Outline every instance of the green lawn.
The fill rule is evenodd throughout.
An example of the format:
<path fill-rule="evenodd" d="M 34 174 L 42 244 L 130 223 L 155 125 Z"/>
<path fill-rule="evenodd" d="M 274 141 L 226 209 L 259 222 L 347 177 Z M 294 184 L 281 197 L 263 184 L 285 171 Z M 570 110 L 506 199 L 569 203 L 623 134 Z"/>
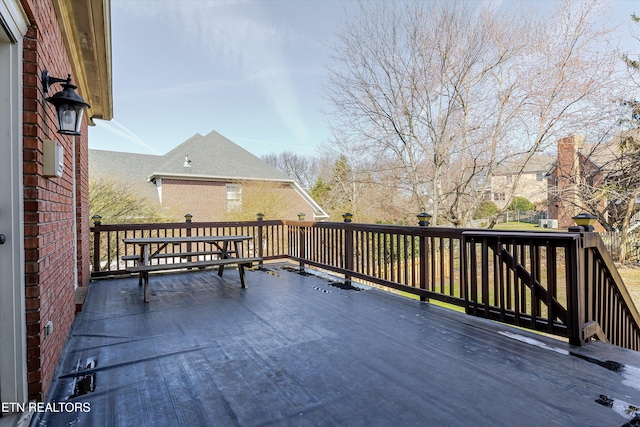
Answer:
<path fill-rule="evenodd" d="M 636 307 L 640 310 L 640 266 L 623 266 L 618 266 L 618 270 L 623 279 L 632 299 L 634 300 Z M 535 224 L 516 222 L 496 224 L 495 229 L 500 230 L 529 231 L 536 231 L 540 232 L 549 231 L 559 231 L 540 227 Z M 462 311 L 465 309 L 453 305 L 439 302 L 435 300 L 431 300 L 432 304 L 440 305 L 455 310 Z M 418 295 L 400 291 L 395 292 L 406 297 L 414 299 L 419 299 Z M 559 282 L 564 284 L 564 269 L 559 267 Z"/>
<path fill-rule="evenodd" d="M 534 224 L 519 222 L 508 222 L 506 223 L 501 223 L 495 225 L 494 229 L 501 230 L 515 230 L 536 231 L 553 231 L 549 229 L 541 228 L 538 224 Z"/>
<path fill-rule="evenodd" d="M 631 296 L 635 303 L 636 307 L 640 309 L 640 267 L 634 266 L 618 266 L 619 271 Z M 495 229 L 504 230 L 516 230 L 539 231 L 558 231 L 539 227 L 534 224 L 515 222 L 509 222 L 495 225 Z"/>

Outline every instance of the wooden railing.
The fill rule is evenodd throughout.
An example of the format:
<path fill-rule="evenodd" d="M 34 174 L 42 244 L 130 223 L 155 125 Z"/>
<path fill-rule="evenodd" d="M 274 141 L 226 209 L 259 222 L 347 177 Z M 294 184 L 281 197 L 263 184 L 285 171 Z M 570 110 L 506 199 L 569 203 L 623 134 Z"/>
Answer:
<path fill-rule="evenodd" d="M 259 256 L 266 260 L 286 258 L 288 252 L 287 245 L 286 227 L 282 221 L 254 221 L 256 222 L 174 223 L 137 224 L 107 224 L 95 223 L 91 230 L 91 244 L 92 276 L 96 277 L 128 274 L 125 270 L 125 263 L 122 259 L 123 256 L 135 255 L 138 247 L 124 244 L 122 240 L 126 238 L 142 237 L 203 236 L 246 235 L 254 237 L 250 244 L 243 247 L 245 257 Z M 204 251 L 203 243 L 189 248 L 167 246 L 162 253 Z M 153 262 L 163 262 L 157 260 Z"/>
<path fill-rule="evenodd" d="M 586 233 L 582 242 L 583 250 L 578 265 L 582 266 L 582 271 L 577 272 L 581 277 L 579 289 L 582 301 L 578 303 L 578 307 L 582 312 L 584 340 L 596 335 L 619 346 L 640 351 L 640 330 L 639 323 L 640 315 L 611 258 L 606 250 L 603 242 L 597 233 Z"/>
<path fill-rule="evenodd" d="M 289 259 L 298 262 L 301 267 L 310 266 L 344 275 L 345 280 L 387 287 L 418 296 L 422 300 L 434 299 L 463 307 L 468 314 L 487 318 L 568 338 L 570 343 L 580 345 L 594 337 L 627 348 L 640 351 L 640 317 L 617 271 L 597 233 L 569 232 L 507 232 L 501 231 L 302 221 L 253 221 L 251 222 L 94 225 L 91 229 L 93 241 L 93 276 L 125 274 L 122 256 L 131 255 L 136 248 L 123 246 L 122 239 L 128 237 L 240 234 L 254 236 L 253 243 L 244 248 L 246 256 L 260 256 L 266 260 Z"/>
<path fill-rule="evenodd" d="M 459 305 L 464 303 L 460 270 L 460 243 L 463 230 L 459 229 L 391 226 L 347 223 L 328 223 L 292 222 L 288 224 L 290 239 L 290 258 L 299 262 L 303 265 L 310 265 L 342 274 L 348 279 L 356 279 L 363 282 L 391 288 L 417 295 L 423 300 L 434 299 Z"/>

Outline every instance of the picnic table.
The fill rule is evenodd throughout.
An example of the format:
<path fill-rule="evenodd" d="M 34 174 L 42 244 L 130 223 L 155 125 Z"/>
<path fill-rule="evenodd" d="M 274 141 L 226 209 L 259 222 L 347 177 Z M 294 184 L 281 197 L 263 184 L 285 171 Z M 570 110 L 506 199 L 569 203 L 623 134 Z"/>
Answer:
<path fill-rule="evenodd" d="M 239 272 L 241 287 L 245 289 L 244 272 L 244 266 L 250 266 L 255 262 L 262 262 L 262 257 L 243 257 L 242 244 L 254 238 L 250 236 L 235 235 L 231 236 L 192 236 L 170 237 L 124 238 L 123 243 L 128 244 L 138 245 L 140 250 L 138 254 L 121 257 L 126 261 L 134 261 L 134 265 L 125 267 L 126 272 L 139 273 L 139 286 L 144 285 L 144 299 L 145 303 L 149 301 L 149 272 L 185 268 L 203 268 L 209 266 L 218 266 L 218 275 L 222 277 L 225 265 L 236 264 Z M 191 246 L 199 243 L 204 243 L 210 245 L 209 249 L 192 251 Z M 170 245 L 181 248 L 176 252 L 168 252 L 164 250 Z M 193 261 L 194 256 L 198 258 L 209 255 L 210 259 L 200 259 Z M 186 251 L 182 251 L 183 244 L 186 244 Z M 164 263 L 157 262 L 162 258 Z"/>

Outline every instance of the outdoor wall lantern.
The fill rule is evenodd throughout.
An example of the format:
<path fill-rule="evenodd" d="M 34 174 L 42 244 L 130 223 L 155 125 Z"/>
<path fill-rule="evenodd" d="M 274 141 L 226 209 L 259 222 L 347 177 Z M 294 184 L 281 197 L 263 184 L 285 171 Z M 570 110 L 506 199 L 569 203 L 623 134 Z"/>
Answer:
<path fill-rule="evenodd" d="M 58 133 L 69 135 L 80 135 L 79 131 L 82 121 L 83 111 L 90 106 L 84 99 L 75 92 L 77 86 L 71 84 L 71 77 L 70 73 L 66 79 L 58 78 L 50 76 L 47 70 L 43 70 L 41 80 L 45 94 L 48 94 L 50 86 L 55 83 L 65 82 L 62 84 L 63 90 L 45 99 L 50 103 L 55 106 L 58 120 Z"/>
<path fill-rule="evenodd" d="M 297 214 L 298 218 L 298 220 L 302 221 L 305 220 L 306 214 L 301 212 Z"/>
<path fill-rule="evenodd" d="M 354 216 L 350 213 L 344 213 L 342 216 L 345 223 L 349 223 L 352 222 L 352 217 Z"/>
<path fill-rule="evenodd" d="M 262 213 L 257 213 L 256 215 L 257 221 L 263 221 L 264 217 L 264 214 Z"/>
<path fill-rule="evenodd" d="M 419 226 L 429 226 L 430 224 L 429 220 L 430 221 L 432 217 L 433 216 L 428 213 L 423 212 L 417 215 L 417 216 L 419 220 Z"/>
<path fill-rule="evenodd" d="M 193 215 L 188 213 L 189 214 L 185 214 L 185 222 L 187 223 L 191 223 L 192 221 Z"/>

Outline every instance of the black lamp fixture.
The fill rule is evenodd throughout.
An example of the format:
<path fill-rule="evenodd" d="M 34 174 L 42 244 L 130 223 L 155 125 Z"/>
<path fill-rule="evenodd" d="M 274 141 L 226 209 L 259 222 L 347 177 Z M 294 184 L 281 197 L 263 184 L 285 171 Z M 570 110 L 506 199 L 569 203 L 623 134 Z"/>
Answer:
<path fill-rule="evenodd" d="M 352 221 L 353 215 L 350 213 L 345 213 L 342 215 L 343 221 L 343 222 L 347 223 L 351 223 Z"/>
<path fill-rule="evenodd" d="M 82 121 L 83 111 L 90 106 L 85 100 L 74 91 L 78 88 L 71 83 L 71 77 L 70 73 L 66 79 L 58 78 L 50 76 L 47 70 L 43 70 L 41 80 L 45 94 L 48 94 L 50 86 L 55 83 L 62 83 L 63 90 L 47 98 L 48 102 L 55 106 L 58 120 L 58 133 L 69 135 L 80 135 L 79 131 Z"/>

